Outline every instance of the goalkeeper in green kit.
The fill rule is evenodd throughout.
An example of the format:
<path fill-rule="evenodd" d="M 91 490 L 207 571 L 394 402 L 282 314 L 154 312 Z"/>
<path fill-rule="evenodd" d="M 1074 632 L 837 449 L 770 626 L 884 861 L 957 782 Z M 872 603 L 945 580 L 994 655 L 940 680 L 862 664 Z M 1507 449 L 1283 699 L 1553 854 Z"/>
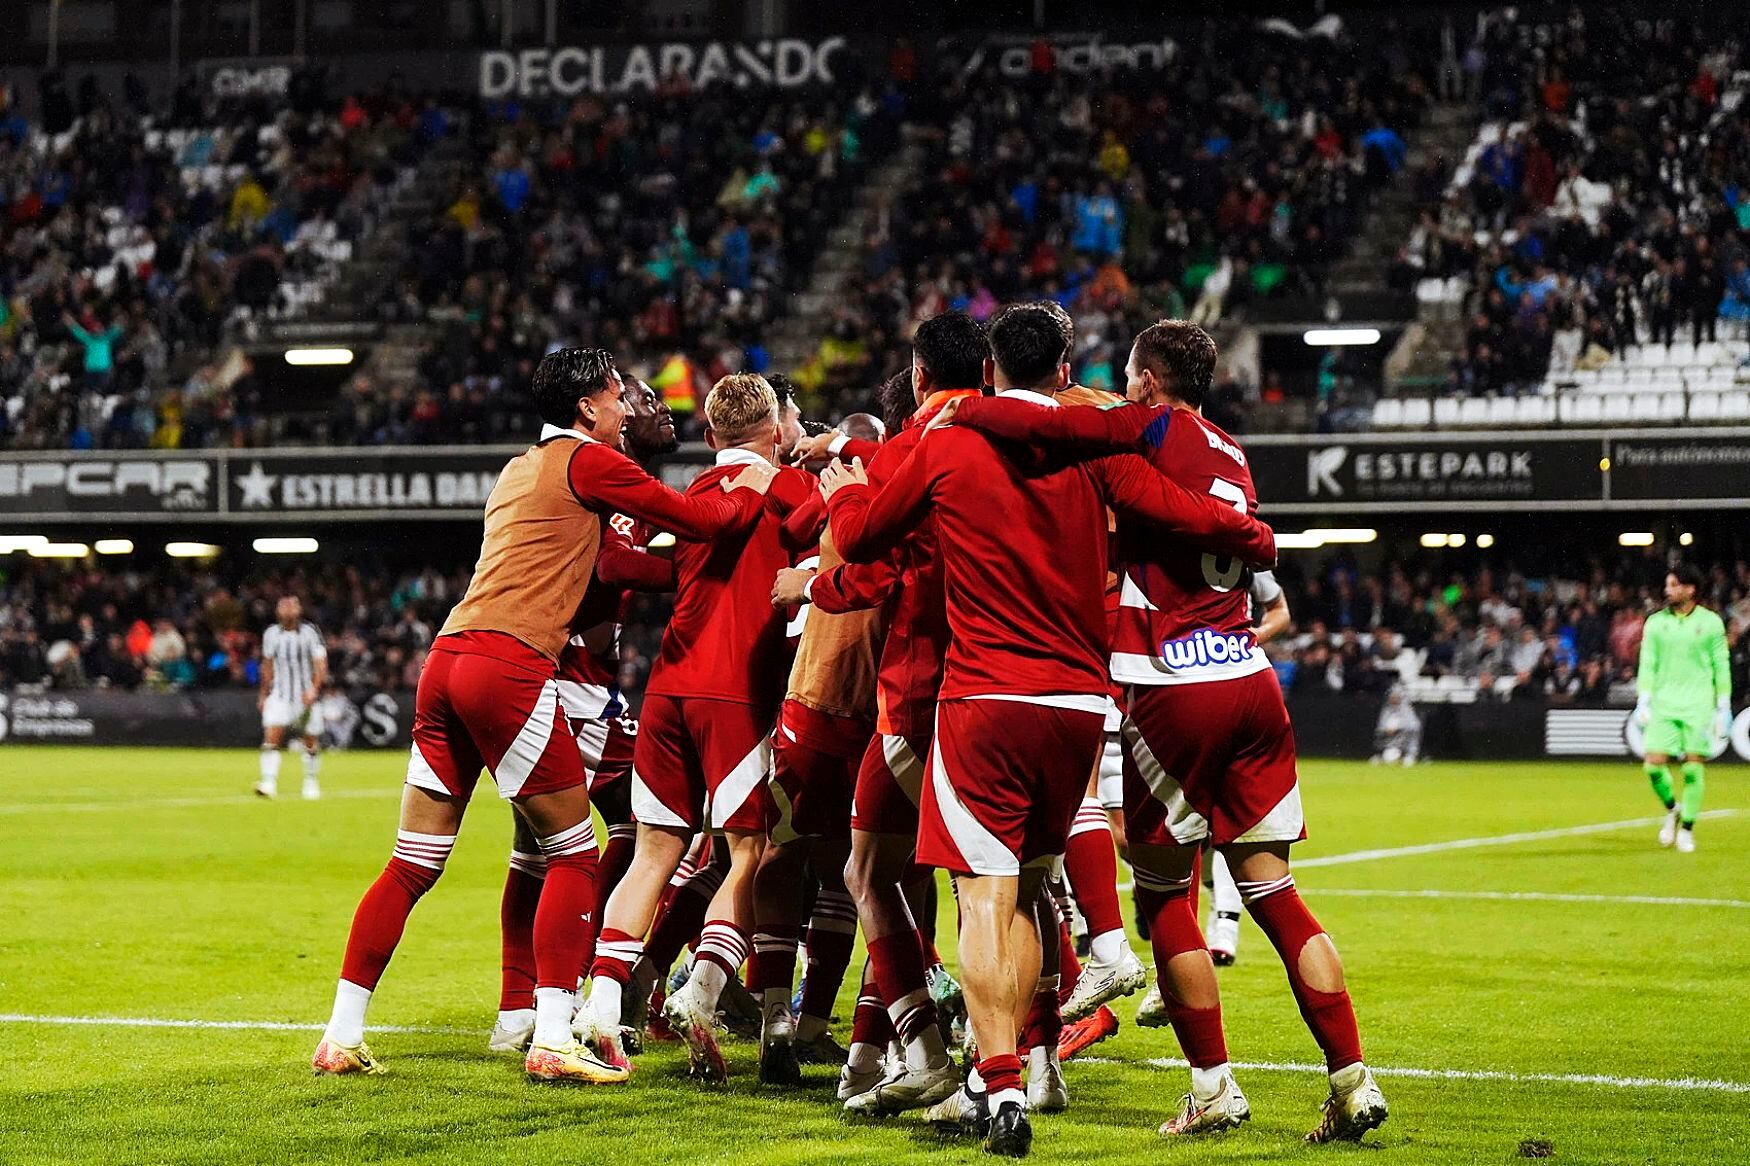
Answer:
<path fill-rule="evenodd" d="M 1704 762 L 1725 739 L 1731 720 L 1731 688 L 1725 627 L 1719 615 L 1695 602 L 1702 576 L 1695 567 L 1683 563 L 1673 568 L 1665 579 L 1666 607 L 1646 619 L 1639 659 L 1635 719 L 1644 729 L 1645 769 L 1654 790 L 1669 812 L 1659 834 L 1660 844 L 1688 854 L 1694 850 L 1693 826 L 1700 812 L 1704 788 Z M 1680 761 L 1683 784 L 1680 800 L 1675 796 L 1670 766 Z"/>

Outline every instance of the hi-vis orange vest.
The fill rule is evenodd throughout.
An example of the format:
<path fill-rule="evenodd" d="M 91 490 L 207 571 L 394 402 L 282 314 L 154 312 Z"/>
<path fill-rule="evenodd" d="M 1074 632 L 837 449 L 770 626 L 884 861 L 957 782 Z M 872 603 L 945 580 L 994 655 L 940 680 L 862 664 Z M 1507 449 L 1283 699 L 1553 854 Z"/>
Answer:
<path fill-rule="evenodd" d="M 651 386 L 658 390 L 671 412 L 689 414 L 696 412 L 697 407 L 694 384 L 694 371 L 690 361 L 682 354 L 677 353 L 670 356 L 650 381 Z"/>

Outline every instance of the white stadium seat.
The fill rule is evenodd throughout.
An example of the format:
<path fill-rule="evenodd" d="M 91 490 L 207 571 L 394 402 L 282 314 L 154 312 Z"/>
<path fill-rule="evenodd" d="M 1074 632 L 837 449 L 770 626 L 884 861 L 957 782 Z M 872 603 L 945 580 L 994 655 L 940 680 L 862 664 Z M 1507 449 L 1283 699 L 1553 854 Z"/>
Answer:
<path fill-rule="evenodd" d="M 1433 420 L 1435 425 L 1440 428 L 1448 428 L 1458 424 L 1460 408 L 1458 399 L 1449 397 L 1441 397 L 1435 399 L 1433 403 Z"/>
<path fill-rule="evenodd" d="M 1609 394 L 1603 398 L 1604 404 L 1601 420 L 1607 424 L 1629 423 L 1633 418 L 1633 397 L 1625 393 Z"/>
<path fill-rule="evenodd" d="M 1396 428 L 1402 426 L 1403 416 L 1403 400 L 1395 397 L 1385 397 L 1376 402 L 1372 414 L 1372 423 L 1375 428 Z"/>
<path fill-rule="evenodd" d="M 1721 394 L 1720 400 L 1720 420 L 1734 422 L 1750 420 L 1750 392 L 1740 390 Z"/>
<path fill-rule="evenodd" d="M 1556 399 L 1549 396 L 1525 396 L 1517 399 L 1515 415 L 1511 423 L 1523 426 L 1547 426 L 1556 420 Z"/>
<path fill-rule="evenodd" d="M 1722 394 L 1710 392 L 1692 394 L 1688 402 L 1688 421 L 1710 423 L 1720 420 L 1722 398 Z"/>
<path fill-rule="evenodd" d="M 1659 420 L 1673 423 L 1682 421 L 1686 413 L 1686 395 L 1680 390 L 1673 392 L 1665 392 L 1660 395 L 1660 403 Z"/>
<path fill-rule="evenodd" d="M 1511 397 L 1498 397 L 1489 402 L 1487 424 L 1494 427 L 1510 426 L 1514 424 L 1517 413 L 1517 400 Z M 1536 398 L 1526 398 L 1531 401 Z"/>
<path fill-rule="evenodd" d="M 1429 398 L 1416 397 L 1403 400 L 1403 409 L 1402 424 L 1407 427 L 1427 427 L 1432 421 L 1432 404 Z"/>
<path fill-rule="evenodd" d="M 1461 403 L 1459 417 L 1459 424 L 1466 426 L 1482 426 L 1488 424 L 1490 404 L 1488 400 L 1481 398 L 1467 398 Z"/>
<path fill-rule="evenodd" d="M 1643 423 L 1657 420 L 1660 414 L 1661 398 L 1659 394 L 1648 392 L 1636 393 L 1631 399 L 1632 405 L 1632 420 L 1638 423 Z"/>

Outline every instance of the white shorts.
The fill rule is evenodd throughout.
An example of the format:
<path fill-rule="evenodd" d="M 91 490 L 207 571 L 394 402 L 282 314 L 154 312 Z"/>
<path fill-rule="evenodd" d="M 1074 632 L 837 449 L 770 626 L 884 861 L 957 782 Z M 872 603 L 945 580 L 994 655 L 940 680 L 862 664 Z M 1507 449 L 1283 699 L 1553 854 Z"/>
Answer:
<path fill-rule="evenodd" d="M 1097 782 L 1097 796 L 1103 808 L 1110 811 L 1122 811 L 1124 804 L 1123 758 L 1124 751 L 1121 733 L 1109 728 L 1105 734 Z"/>
<path fill-rule="evenodd" d="M 321 737 L 324 725 L 324 718 L 321 700 L 306 708 L 298 700 L 270 696 L 263 707 L 262 720 L 264 729 L 288 728 L 297 729 L 302 736 Z"/>

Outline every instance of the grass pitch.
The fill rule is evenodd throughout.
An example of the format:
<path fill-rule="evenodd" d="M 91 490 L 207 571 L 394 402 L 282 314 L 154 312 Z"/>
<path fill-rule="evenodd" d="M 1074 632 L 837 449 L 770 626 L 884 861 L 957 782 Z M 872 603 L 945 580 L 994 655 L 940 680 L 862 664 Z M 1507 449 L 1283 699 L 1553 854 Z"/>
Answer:
<path fill-rule="evenodd" d="M 507 812 L 483 793 L 443 880 L 419 908 L 373 1006 L 372 1025 L 417 1029 L 372 1035 L 392 1074 L 377 1080 L 312 1078 L 306 1064 L 329 1005 L 352 908 L 390 851 L 401 760 L 387 753 L 329 755 L 323 802 L 254 800 L 250 752 L 4 747 L 0 764 L 0 1165 L 163 1163 L 602 1163 L 974 1162 L 977 1146 L 941 1140 L 918 1120 L 852 1124 L 838 1114 L 829 1070 L 809 1068 L 806 1090 L 784 1096 L 756 1086 L 753 1047 L 731 1042 L 732 1084 L 714 1092 L 682 1080 L 680 1053 L 659 1045 L 625 1088 L 562 1090 L 525 1085 L 519 1063 L 485 1051 L 496 999 L 497 906 L 509 836 Z M 1070 1065 L 1071 1112 L 1036 1120 L 1036 1162 L 1368 1161 L 1380 1164 L 1506 1162 L 1547 1151 L 1563 1163 L 1750 1162 L 1750 789 L 1742 768 L 1714 767 L 1695 856 L 1658 849 L 1649 823 L 1658 808 L 1634 764 L 1432 765 L 1409 771 L 1310 761 L 1303 768 L 1312 839 L 1297 850 L 1301 888 L 1345 955 L 1366 1049 L 1392 1105 L 1392 1120 L 1361 1147 L 1303 1147 L 1326 1084 L 1273 952 L 1247 921 L 1238 965 L 1221 973 L 1230 1047 L 1256 1117 L 1246 1129 L 1214 1140 L 1167 1145 L 1153 1134 L 1185 1087 L 1185 1070 L 1148 1063 L 1178 1054 L 1170 1033 L 1129 1025 L 1086 1064 Z"/>

